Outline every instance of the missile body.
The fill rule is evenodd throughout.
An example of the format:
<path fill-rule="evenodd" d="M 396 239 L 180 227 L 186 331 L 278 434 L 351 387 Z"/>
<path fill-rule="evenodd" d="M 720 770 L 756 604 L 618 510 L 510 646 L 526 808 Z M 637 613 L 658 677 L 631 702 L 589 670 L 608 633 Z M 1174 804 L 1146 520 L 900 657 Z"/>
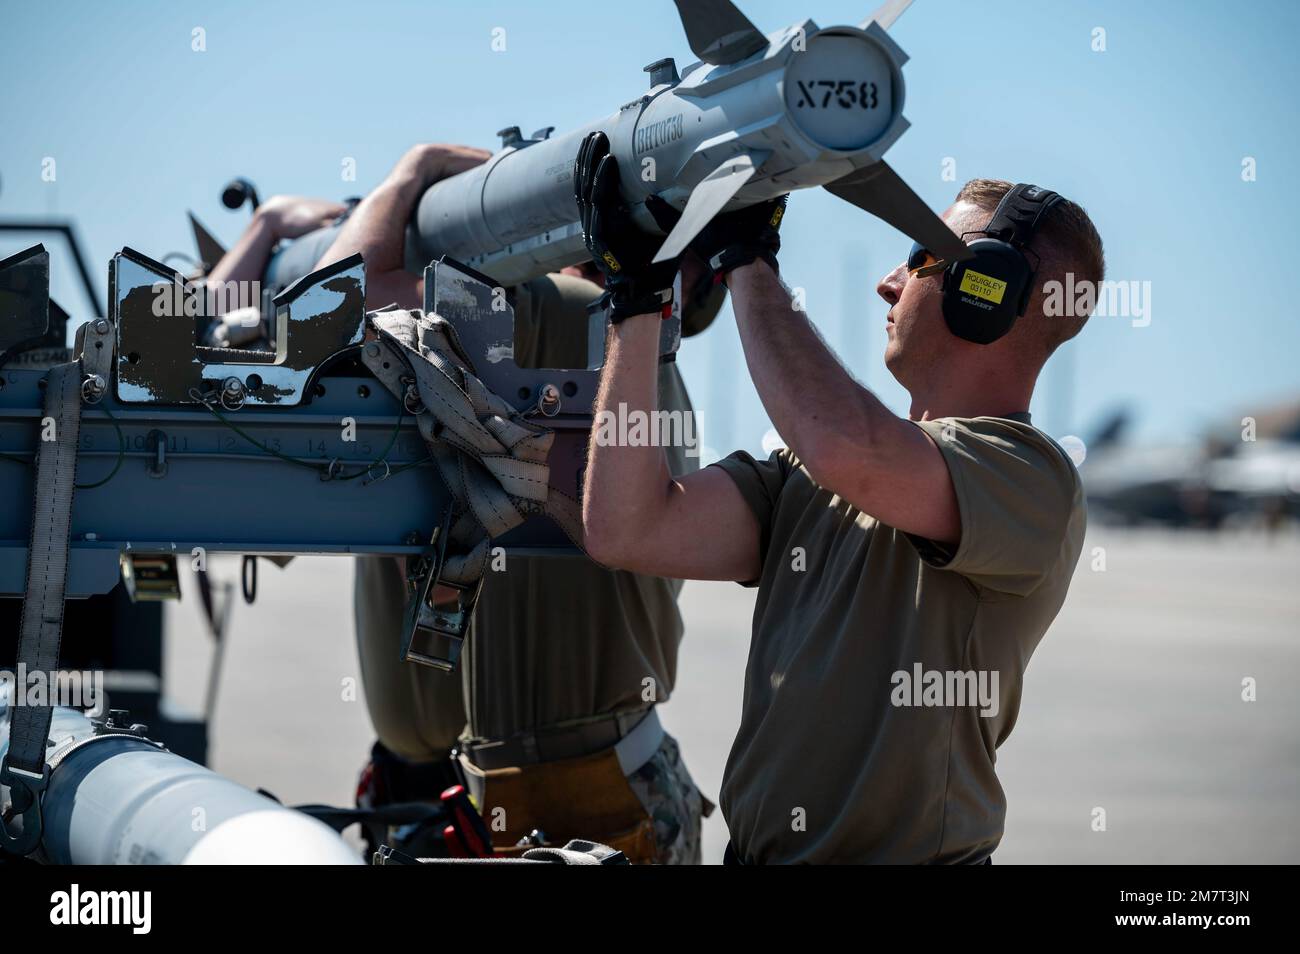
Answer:
<path fill-rule="evenodd" d="M 903 116 L 904 86 L 901 68 L 908 58 L 885 31 L 911 0 L 889 0 L 861 25 L 819 28 L 811 19 L 764 37 L 728 0 L 676 0 L 692 49 L 702 58 L 679 77 L 671 59 L 650 65 L 650 90 L 608 116 L 556 137 L 547 130 L 525 140 L 514 128 L 504 133 L 503 149 L 484 164 L 433 185 L 422 196 L 407 235 L 407 269 L 415 273 L 445 254 L 507 286 L 586 260 L 573 192 L 573 167 L 581 140 L 591 131 L 605 131 L 620 168 L 623 195 L 644 230 L 660 233 L 642 202 L 656 193 L 684 213 L 661 247 L 656 260 L 674 257 L 719 212 L 743 207 L 795 190 L 820 186 L 888 222 L 948 261 L 969 258 L 969 250 L 881 158 L 909 125 Z M 266 282 L 274 291 L 314 268 L 334 235 L 322 229 L 276 255 Z"/>
<path fill-rule="evenodd" d="M 44 833 L 37 857 L 54 864 L 361 864 L 359 855 L 324 823 L 280 805 L 205 768 L 129 734 L 98 734 L 89 719 L 76 709 L 55 708 L 49 737 L 55 742 L 47 751 L 52 770 L 43 803 Z M 9 721 L 5 694 L 0 693 L 0 760 L 9 752 Z"/>
<path fill-rule="evenodd" d="M 582 139 L 591 131 L 604 130 L 622 172 L 624 195 L 648 231 L 660 231 L 641 205 L 650 194 L 659 194 L 702 226 L 719 211 L 752 204 L 793 190 L 826 184 L 876 162 L 908 125 L 902 115 L 904 54 L 878 24 L 820 30 L 810 20 L 769 36 L 766 48 L 739 62 L 715 66 L 701 62 L 690 67 L 678 83 L 673 81 L 671 65 L 652 75 L 650 91 L 606 117 L 559 136 L 510 144 L 485 164 L 431 186 L 420 200 L 413 235 L 425 260 L 447 253 L 507 285 L 586 259 L 573 194 L 573 165 Z"/>

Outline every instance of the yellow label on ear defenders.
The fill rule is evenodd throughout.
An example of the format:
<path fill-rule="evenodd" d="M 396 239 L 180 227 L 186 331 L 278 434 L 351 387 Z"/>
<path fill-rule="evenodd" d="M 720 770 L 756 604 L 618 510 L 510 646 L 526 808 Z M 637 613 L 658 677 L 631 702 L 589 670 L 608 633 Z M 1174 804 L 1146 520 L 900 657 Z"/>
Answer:
<path fill-rule="evenodd" d="M 965 273 L 959 285 L 960 291 L 991 302 L 995 304 L 1001 304 L 1007 287 L 1007 282 L 969 269 Z"/>

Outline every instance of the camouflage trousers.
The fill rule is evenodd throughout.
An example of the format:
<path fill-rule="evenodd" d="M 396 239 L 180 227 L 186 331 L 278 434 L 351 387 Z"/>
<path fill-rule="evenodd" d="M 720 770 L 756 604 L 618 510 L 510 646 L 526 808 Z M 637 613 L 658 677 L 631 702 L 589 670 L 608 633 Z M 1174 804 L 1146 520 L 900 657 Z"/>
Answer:
<path fill-rule="evenodd" d="M 677 741 L 670 735 L 665 734 L 663 741 L 648 761 L 628 777 L 629 785 L 653 821 L 657 864 L 691 865 L 701 863 L 701 820 L 710 814 L 714 807 L 699 791 L 681 757 Z"/>

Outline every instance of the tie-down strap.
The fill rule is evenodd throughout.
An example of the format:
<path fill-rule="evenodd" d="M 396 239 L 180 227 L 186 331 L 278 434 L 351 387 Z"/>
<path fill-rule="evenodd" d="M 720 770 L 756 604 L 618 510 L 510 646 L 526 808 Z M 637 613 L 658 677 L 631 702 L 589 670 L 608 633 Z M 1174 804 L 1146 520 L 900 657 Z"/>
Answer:
<path fill-rule="evenodd" d="M 417 419 L 418 426 L 455 505 L 449 541 L 453 542 L 441 575 L 446 582 L 472 586 L 481 576 L 488 559 L 490 542 L 534 515 L 545 514 L 559 526 L 578 547 L 582 545 L 581 507 L 577 500 L 551 487 L 548 459 L 555 433 L 530 421 L 489 388 L 478 378 L 451 324 L 434 314 L 390 308 L 370 313 L 369 320 L 378 337 L 363 347 L 362 359 L 367 368 Z"/>
<path fill-rule="evenodd" d="M 34 482 L 34 502 L 28 555 L 27 578 L 19 634 L 17 671 L 51 674 L 58 669 L 69 558 L 71 512 L 74 493 L 81 408 L 82 376 L 80 361 L 51 367 L 47 379 Z M 26 705 L 16 698 L 10 709 L 9 747 L 0 772 L 0 783 L 10 788 L 13 814 L 23 818 L 22 834 L 16 835 L 0 820 L 0 847 L 22 856 L 33 851 L 42 834 L 41 798 L 48 776 L 46 765 L 47 738 L 52 718 L 50 705 Z"/>

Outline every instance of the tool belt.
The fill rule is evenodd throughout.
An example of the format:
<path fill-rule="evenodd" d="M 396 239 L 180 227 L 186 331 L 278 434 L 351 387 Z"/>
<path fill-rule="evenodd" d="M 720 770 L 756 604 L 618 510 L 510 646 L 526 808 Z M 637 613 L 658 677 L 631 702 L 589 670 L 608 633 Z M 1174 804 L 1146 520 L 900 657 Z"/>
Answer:
<path fill-rule="evenodd" d="M 628 776 L 647 763 L 661 745 L 665 733 L 653 707 L 577 725 L 528 733 L 495 742 L 467 742 L 458 756 L 469 789 L 478 804 L 499 855 L 521 854 L 533 845 L 518 843 L 535 830 L 543 831 L 549 844 L 563 844 L 574 837 L 594 840 L 623 852 L 633 864 L 655 862 L 657 855 L 653 821 L 628 782 Z"/>

